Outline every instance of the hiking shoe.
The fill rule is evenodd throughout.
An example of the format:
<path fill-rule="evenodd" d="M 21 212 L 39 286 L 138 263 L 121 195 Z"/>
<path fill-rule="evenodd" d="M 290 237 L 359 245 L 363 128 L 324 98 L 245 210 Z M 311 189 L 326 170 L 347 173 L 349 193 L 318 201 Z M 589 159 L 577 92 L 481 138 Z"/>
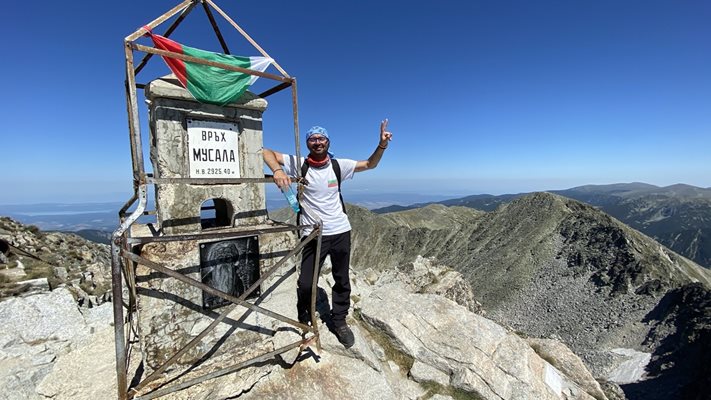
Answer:
<path fill-rule="evenodd" d="M 353 333 L 346 323 L 339 326 L 335 326 L 335 334 L 339 342 L 347 349 L 354 345 L 355 340 Z"/>
<path fill-rule="evenodd" d="M 298 320 L 299 322 L 310 326 L 312 321 L 311 322 L 311 317 L 309 312 L 308 311 L 298 312 Z"/>

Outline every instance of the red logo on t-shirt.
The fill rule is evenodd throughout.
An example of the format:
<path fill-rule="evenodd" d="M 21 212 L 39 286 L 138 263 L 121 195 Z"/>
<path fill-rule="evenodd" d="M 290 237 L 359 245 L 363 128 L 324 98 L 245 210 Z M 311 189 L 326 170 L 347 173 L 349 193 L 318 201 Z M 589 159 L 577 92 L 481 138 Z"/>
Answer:
<path fill-rule="evenodd" d="M 339 186 L 338 185 L 337 180 L 335 179 L 328 181 L 328 187 L 330 188 Z"/>

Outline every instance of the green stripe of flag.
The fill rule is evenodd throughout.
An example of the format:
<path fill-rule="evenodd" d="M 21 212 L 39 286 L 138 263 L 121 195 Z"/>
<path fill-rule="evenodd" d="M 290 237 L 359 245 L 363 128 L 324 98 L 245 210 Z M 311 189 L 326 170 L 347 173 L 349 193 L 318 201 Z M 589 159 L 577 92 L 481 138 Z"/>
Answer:
<path fill-rule="evenodd" d="M 187 81 L 187 89 L 200 102 L 223 105 L 233 102 L 240 98 L 257 77 L 239 72 L 226 70 L 221 68 L 188 62 L 185 62 Z M 264 71 L 272 60 L 262 57 L 247 57 L 219 54 L 182 45 L 184 55 L 186 55 L 242 68 Z"/>

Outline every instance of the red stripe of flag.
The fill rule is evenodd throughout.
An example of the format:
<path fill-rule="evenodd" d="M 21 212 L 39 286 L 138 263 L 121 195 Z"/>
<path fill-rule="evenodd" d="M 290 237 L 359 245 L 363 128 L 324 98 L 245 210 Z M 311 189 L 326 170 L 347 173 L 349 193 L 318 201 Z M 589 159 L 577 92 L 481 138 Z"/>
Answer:
<path fill-rule="evenodd" d="M 149 34 L 154 43 L 155 47 L 159 49 L 177 53 L 184 54 L 182 45 L 176 42 L 159 35 L 156 35 L 149 31 Z M 183 86 L 187 88 L 187 76 L 185 64 L 183 60 L 166 57 L 162 57 L 172 71 L 176 76 Z"/>

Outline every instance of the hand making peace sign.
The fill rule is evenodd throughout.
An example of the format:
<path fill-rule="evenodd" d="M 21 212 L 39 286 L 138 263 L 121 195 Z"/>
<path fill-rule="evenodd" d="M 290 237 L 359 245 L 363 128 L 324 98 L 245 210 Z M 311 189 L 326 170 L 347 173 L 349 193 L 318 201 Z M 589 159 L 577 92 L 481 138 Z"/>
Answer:
<path fill-rule="evenodd" d="M 392 133 L 388 131 L 387 130 L 388 119 L 387 118 L 381 122 L 380 129 L 380 142 L 379 146 L 385 148 L 383 147 L 387 147 L 388 143 L 392 138 Z"/>

